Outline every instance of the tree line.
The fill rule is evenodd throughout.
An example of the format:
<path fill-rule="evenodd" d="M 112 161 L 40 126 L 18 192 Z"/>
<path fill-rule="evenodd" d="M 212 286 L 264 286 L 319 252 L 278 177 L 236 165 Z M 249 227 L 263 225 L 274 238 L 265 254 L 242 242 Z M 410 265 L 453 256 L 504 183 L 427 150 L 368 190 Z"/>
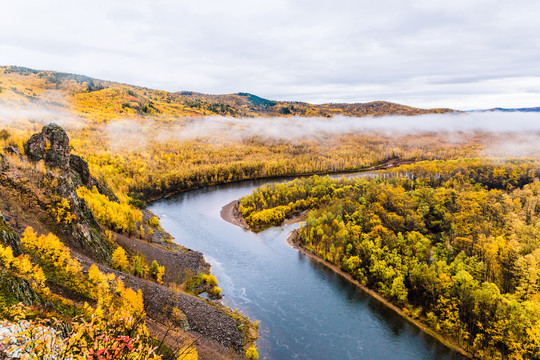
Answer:
<path fill-rule="evenodd" d="M 375 177 L 333 180 L 316 176 L 263 187 L 241 200 L 240 210 L 250 225 L 259 229 L 280 223 L 283 219 L 302 210 L 309 210 L 309 214 L 299 231 L 299 243 L 308 250 L 343 269 L 364 285 L 375 290 L 402 309 L 410 316 L 419 320 L 481 358 L 506 359 L 539 359 L 540 351 L 540 182 L 534 180 L 538 172 L 537 164 L 527 161 L 497 162 L 475 159 L 424 162 L 384 171 Z"/>

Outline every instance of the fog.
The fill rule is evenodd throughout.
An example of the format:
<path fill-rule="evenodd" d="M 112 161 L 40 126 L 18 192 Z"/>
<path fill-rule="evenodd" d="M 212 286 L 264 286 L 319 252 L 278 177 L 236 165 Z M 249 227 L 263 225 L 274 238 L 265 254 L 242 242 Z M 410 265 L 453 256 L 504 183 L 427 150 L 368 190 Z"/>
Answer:
<path fill-rule="evenodd" d="M 153 125 L 153 121 L 148 122 L 145 127 L 140 121 L 133 119 L 129 120 L 124 118 L 123 120 L 115 121 L 108 123 L 105 127 L 105 131 L 109 145 L 109 149 L 113 151 L 126 150 L 137 151 L 145 147 L 148 143 L 147 138 L 156 132 L 162 133 L 164 131 L 160 129 L 151 129 L 150 126 Z"/>
<path fill-rule="evenodd" d="M 486 139 L 483 143 L 484 147 L 482 152 L 482 156 L 492 158 L 494 157 L 499 158 L 503 157 L 507 158 L 528 157 L 533 157 L 540 160 L 540 133 L 536 132 L 537 133 L 526 133 L 510 134 L 496 138 L 492 138 Z"/>
<path fill-rule="evenodd" d="M 540 157 L 540 113 L 509 112 L 474 112 L 468 113 L 435 114 L 414 116 L 355 117 L 338 116 L 331 118 L 309 117 L 276 117 L 238 118 L 214 116 L 184 118 L 165 124 L 150 118 L 142 119 L 123 119 L 108 123 L 104 129 L 109 140 L 109 148 L 113 151 L 122 150 L 137 151 L 154 141 L 164 142 L 171 141 L 200 141 L 218 146 L 222 146 L 254 137 L 268 140 L 287 141 L 325 141 L 337 135 L 352 134 L 376 134 L 387 138 L 431 134 L 439 140 L 447 143 L 458 144 L 471 141 L 473 137 L 483 145 L 483 155 L 489 157 Z"/>
<path fill-rule="evenodd" d="M 80 129 L 84 124 L 83 120 L 79 117 L 68 111 L 63 110 L 62 99 L 58 98 L 54 92 L 49 92 L 37 100 L 32 103 L 18 99 L 13 101 L 0 100 L 0 126 L 20 126 L 25 127 L 29 124 L 40 125 L 45 125 L 53 122 L 59 124 L 67 130 Z M 58 106 L 51 106 L 50 102 L 55 102 Z"/>
<path fill-rule="evenodd" d="M 172 128 L 165 134 L 160 135 L 165 138 L 174 137 L 181 139 L 199 139 L 204 138 L 224 140 L 237 140 L 247 137 L 257 136 L 267 138 L 290 140 L 301 138 L 316 138 L 323 136 L 352 133 L 364 133 L 375 132 L 385 134 L 389 136 L 412 135 L 419 133 L 434 132 L 456 133 L 471 132 L 515 133 L 540 133 L 540 113 L 530 113 L 480 112 L 467 113 L 435 114 L 413 116 L 353 117 L 340 116 L 329 118 L 284 117 L 262 118 L 237 118 L 213 116 L 201 118 L 190 118 Z"/>
<path fill-rule="evenodd" d="M 171 122 L 164 123 L 151 117 L 140 119 L 121 119 L 109 122 L 103 130 L 111 150 L 127 150 L 136 151 L 147 146 L 151 141 L 181 141 L 196 140 L 223 146 L 235 142 L 254 137 L 265 139 L 285 141 L 321 141 L 331 136 L 343 134 L 366 134 L 374 133 L 391 138 L 430 133 L 444 134 L 443 140 L 448 143 L 457 143 L 470 140 L 471 134 L 482 140 L 484 146 L 483 155 L 490 157 L 502 157 L 540 156 L 540 113 L 510 112 L 479 112 L 434 114 L 412 116 L 355 117 L 339 116 L 331 118 L 309 117 L 272 117 L 240 118 L 213 116 L 201 117 L 179 118 Z M 0 102 L 0 126 L 5 127 L 15 126 L 26 127 L 30 124 L 34 127 L 54 122 L 62 126 L 68 131 L 82 129 L 85 125 L 84 119 L 64 110 L 60 100 L 55 103 L 60 106 L 51 106 L 49 98 L 46 103 L 41 102 L 18 104 Z"/>

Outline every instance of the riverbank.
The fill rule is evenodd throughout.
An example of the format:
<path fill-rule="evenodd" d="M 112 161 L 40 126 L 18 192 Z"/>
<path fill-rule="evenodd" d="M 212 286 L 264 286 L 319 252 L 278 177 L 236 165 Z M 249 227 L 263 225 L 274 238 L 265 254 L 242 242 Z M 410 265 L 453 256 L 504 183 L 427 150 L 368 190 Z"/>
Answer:
<path fill-rule="evenodd" d="M 238 208 L 240 201 L 238 200 L 234 200 L 223 207 L 220 213 L 221 218 L 226 221 L 232 224 L 240 227 L 246 230 L 250 230 L 249 226 L 239 211 Z"/>
<path fill-rule="evenodd" d="M 359 288 L 365 293 L 385 306 L 407 321 L 445 346 L 469 358 L 473 358 L 472 354 L 453 342 L 445 338 L 424 324 L 420 321 L 409 316 L 400 308 L 390 302 L 375 291 L 368 288 L 361 284 L 350 275 L 331 263 L 319 257 L 308 250 L 302 247 L 295 241 L 297 237 L 297 231 L 293 231 L 287 238 L 287 243 L 298 251 L 315 261 L 324 265 L 331 270 Z M 222 219 L 228 222 L 243 228 L 249 231 L 249 227 L 237 209 L 239 201 L 236 200 L 222 207 L 221 214 Z M 299 218 L 292 222 L 302 221 Z M 290 219 L 287 223 L 292 223 Z"/>
<path fill-rule="evenodd" d="M 341 175 L 350 177 L 354 177 L 368 172 L 389 169 L 403 165 L 412 164 L 422 160 L 403 159 L 396 157 L 382 161 L 382 162 L 378 164 L 360 168 L 346 170 L 325 170 L 293 174 L 295 173 L 273 175 L 269 176 L 260 176 L 246 177 L 238 179 L 234 179 L 227 181 L 221 181 L 204 184 L 194 184 L 190 187 L 163 192 L 159 194 L 147 195 L 144 196 L 144 201 L 149 205 L 154 202 L 162 200 L 175 195 L 209 187 L 230 184 L 240 183 L 248 181 L 269 180 L 269 181 L 281 179 L 286 180 L 292 180 L 298 178 L 314 176 L 314 175 L 321 176 L 330 176 Z"/>
<path fill-rule="evenodd" d="M 475 357 L 460 346 L 445 338 L 418 320 L 413 318 L 408 315 L 400 308 L 396 306 L 375 291 L 366 287 L 353 278 L 350 274 L 345 272 L 338 267 L 314 254 L 310 251 L 302 247 L 297 241 L 297 230 L 293 230 L 287 238 L 287 243 L 292 247 L 313 260 L 324 265 L 331 270 L 355 285 L 371 297 L 383 304 L 388 308 L 392 310 L 406 320 L 447 347 L 452 349 L 471 359 Z"/>
<path fill-rule="evenodd" d="M 251 229 L 238 209 L 240 201 L 238 200 L 234 200 L 224 206 L 220 212 L 220 215 L 222 219 L 232 224 L 240 227 L 247 231 L 251 231 Z M 287 218 L 283 221 L 283 225 L 293 224 L 298 222 L 303 221 L 307 218 L 308 211 L 303 211 L 303 212 Z"/>

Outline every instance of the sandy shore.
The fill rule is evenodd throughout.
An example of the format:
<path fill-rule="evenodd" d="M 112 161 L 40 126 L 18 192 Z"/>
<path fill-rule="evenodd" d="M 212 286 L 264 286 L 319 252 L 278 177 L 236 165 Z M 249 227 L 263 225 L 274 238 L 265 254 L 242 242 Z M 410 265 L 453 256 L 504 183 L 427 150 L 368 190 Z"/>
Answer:
<path fill-rule="evenodd" d="M 223 207 L 220 213 L 221 218 L 226 221 L 242 228 L 245 230 L 251 230 L 249 226 L 238 210 L 239 200 L 236 200 L 229 203 Z M 308 211 L 304 211 L 304 212 L 286 219 L 284 220 L 283 225 L 287 225 L 303 221 L 307 218 Z"/>
<path fill-rule="evenodd" d="M 239 200 L 234 200 L 228 204 L 223 207 L 220 213 L 222 219 L 230 223 L 240 227 L 246 230 L 250 230 L 250 229 L 244 218 L 241 215 L 238 209 Z"/>
<path fill-rule="evenodd" d="M 368 288 L 361 284 L 350 275 L 334 265 L 303 248 L 295 241 L 297 237 L 297 230 L 290 233 L 287 239 L 288 244 L 303 254 L 324 265 L 358 287 L 367 294 L 392 310 L 415 326 L 441 343 L 469 358 L 473 358 L 472 354 L 468 353 L 467 351 L 456 344 L 446 339 L 418 320 L 412 318 L 404 313 L 402 309 L 394 305 L 375 291 Z M 223 219 L 228 222 L 241 227 L 246 230 L 249 230 L 249 226 L 239 212 L 238 207 L 239 201 L 236 200 L 223 207 L 220 214 Z M 298 216 L 288 221 L 301 221 L 302 217 Z"/>

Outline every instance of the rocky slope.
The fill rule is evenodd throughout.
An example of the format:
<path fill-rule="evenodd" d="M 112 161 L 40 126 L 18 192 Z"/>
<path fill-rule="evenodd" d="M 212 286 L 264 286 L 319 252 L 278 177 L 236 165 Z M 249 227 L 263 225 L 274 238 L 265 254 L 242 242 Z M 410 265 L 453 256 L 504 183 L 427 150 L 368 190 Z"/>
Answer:
<path fill-rule="evenodd" d="M 5 149 L 0 154 L 0 245 L 11 247 L 15 256 L 21 254 L 20 237 L 26 227 L 30 226 L 40 234 L 54 233 L 70 248 L 72 257 L 76 257 L 86 270 L 93 264 L 97 264 L 102 272 L 115 274 L 124 280 L 126 286 L 142 291 L 150 330 L 156 337 L 164 336 L 165 342 L 172 347 L 177 340 L 171 334 L 194 336 L 202 350 L 198 354 L 212 354 L 210 358 L 221 358 L 213 351 L 218 348 L 222 358 L 241 356 L 245 347 L 254 341 L 257 335 L 251 323 L 242 316 L 220 305 L 181 291 L 183 281 L 194 275 L 209 272 L 209 267 L 201 253 L 180 247 L 167 240 L 171 237 L 158 228 L 143 240 L 112 232 L 97 221 L 92 211 L 78 195 L 76 189 L 81 186 L 95 187 L 112 201 L 119 201 L 115 195 L 92 176 L 84 159 L 71 154 L 68 136 L 62 128 L 55 124 L 48 124 L 24 144 L 25 154 L 10 153 Z M 126 248 L 129 253 L 143 256 L 149 266 L 154 259 L 166 267 L 164 285 L 111 269 L 111 254 L 118 245 Z M 3 300 L 9 298 L 13 304 L 21 301 L 28 305 L 45 305 L 43 301 L 26 280 L 2 272 L 0 276 L 0 289 Z M 51 286 L 52 291 L 77 303 L 90 300 L 80 298 L 59 287 Z M 69 221 L 64 221 L 65 213 L 60 214 L 57 210 L 60 202 L 69 212 Z M 144 218 L 148 219 L 152 214 L 146 211 Z M 181 316 L 172 316 L 177 311 Z M 106 229 L 112 236 L 105 235 Z"/>
<path fill-rule="evenodd" d="M 77 195 L 76 190 L 77 186 L 88 185 L 98 182 L 89 175 L 88 168 L 84 169 L 80 166 L 81 161 L 74 161 L 75 166 L 71 166 L 71 159 L 69 139 L 64 129 L 55 124 L 50 124 L 43 127 L 41 132 L 33 135 L 24 146 L 25 153 L 29 160 L 35 162 L 43 160 L 46 167 L 58 170 L 57 177 L 58 186 L 51 189 L 50 195 L 56 195 L 69 201 L 71 214 L 75 216 L 77 221 L 64 225 L 62 229 L 66 234 L 70 245 L 79 251 L 101 261 L 109 262 L 113 248 L 112 244 L 100 234 L 100 227 L 89 208 Z M 77 180 L 82 179 L 86 169 L 86 184 L 81 181 L 73 181 L 73 177 Z M 71 177 L 73 172 L 75 176 Z"/>

